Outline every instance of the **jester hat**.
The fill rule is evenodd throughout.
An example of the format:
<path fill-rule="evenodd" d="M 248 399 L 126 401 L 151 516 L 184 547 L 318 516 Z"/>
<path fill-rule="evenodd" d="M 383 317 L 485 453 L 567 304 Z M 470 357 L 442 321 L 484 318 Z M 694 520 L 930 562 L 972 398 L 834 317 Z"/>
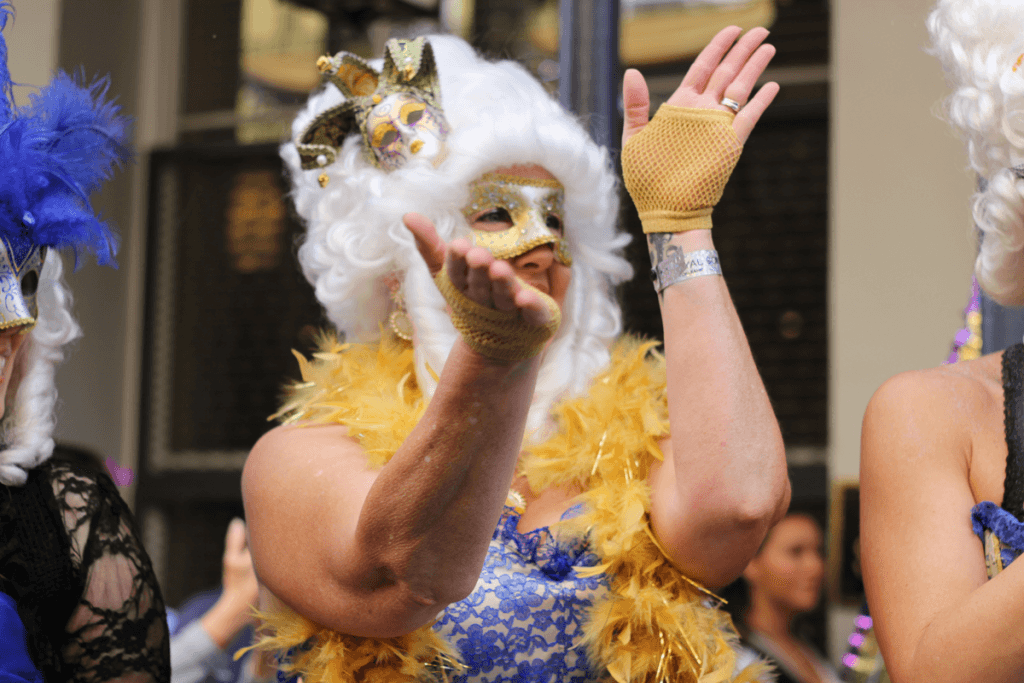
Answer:
<path fill-rule="evenodd" d="M 344 102 L 320 114 L 304 129 L 296 143 L 304 170 L 321 169 L 334 163 L 344 139 L 357 128 L 361 134 L 367 161 L 387 171 L 394 170 L 422 151 L 421 157 L 437 158 L 449 129 L 443 114 L 438 76 L 432 48 L 424 37 L 412 40 L 390 39 L 385 46 L 383 68 L 379 73 L 359 56 L 342 51 L 332 57 L 324 56 L 317 61 L 318 70 L 347 98 Z"/>

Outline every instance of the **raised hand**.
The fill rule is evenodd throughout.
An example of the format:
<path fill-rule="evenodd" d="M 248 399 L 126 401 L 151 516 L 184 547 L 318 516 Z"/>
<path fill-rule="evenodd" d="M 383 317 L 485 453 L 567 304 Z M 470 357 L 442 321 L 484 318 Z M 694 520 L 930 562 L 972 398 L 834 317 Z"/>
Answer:
<path fill-rule="evenodd" d="M 551 319 L 551 313 L 536 290 L 525 286 L 509 262 L 495 259 L 486 248 L 472 246 L 468 239 L 457 239 L 447 244 L 441 239 L 431 221 L 417 212 L 403 215 L 403 222 L 416 239 L 417 247 L 432 275 L 436 275 L 445 265 L 453 286 L 466 297 L 481 305 L 507 312 L 518 310 L 527 323 L 539 326 L 547 324 Z"/>
<path fill-rule="evenodd" d="M 252 609 L 257 603 L 259 595 L 259 585 L 256 577 L 247 543 L 246 525 L 241 519 L 235 518 L 230 523 L 226 534 L 222 568 L 223 591 L 216 602 L 201 618 L 202 625 L 207 634 L 219 649 L 224 649 L 235 639 L 243 627 L 256 621 Z"/>
<path fill-rule="evenodd" d="M 258 595 L 258 585 L 246 539 L 246 524 L 240 519 L 236 518 L 231 520 L 225 538 L 222 579 L 224 588 L 224 594 L 232 597 L 248 611 L 248 607 L 257 603 Z"/>
<path fill-rule="evenodd" d="M 721 30 L 700 53 L 667 103 L 675 106 L 733 111 L 720 102 L 727 97 L 741 105 L 732 126 L 741 142 L 746 141 L 760 117 L 779 91 L 778 84 L 771 82 L 764 84 L 752 99 L 750 95 L 756 83 L 775 53 L 775 47 L 763 43 L 769 32 L 763 28 L 753 28 L 740 38 L 742 31 L 739 27 L 732 26 Z M 623 98 L 625 119 L 622 142 L 624 147 L 627 141 L 646 126 L 649 120 L 650 99 L 646 83 L 639 71 L 630 68 L 623 76 Z"/>

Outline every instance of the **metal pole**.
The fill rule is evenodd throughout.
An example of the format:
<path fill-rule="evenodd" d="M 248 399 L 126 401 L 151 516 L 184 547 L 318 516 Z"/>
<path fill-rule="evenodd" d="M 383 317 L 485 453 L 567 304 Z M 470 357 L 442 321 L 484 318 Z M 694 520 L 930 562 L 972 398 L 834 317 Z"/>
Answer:
<path fill-rule="evenodd" d="M 619 0 L 560 0 L 559 98 L 563 106 L 580 116 L 588 125 L 592 134 L 598 143 L 613 149 L 618 147 L 617 131 L 619 115 L 618 99 L 619 81 Z"/>

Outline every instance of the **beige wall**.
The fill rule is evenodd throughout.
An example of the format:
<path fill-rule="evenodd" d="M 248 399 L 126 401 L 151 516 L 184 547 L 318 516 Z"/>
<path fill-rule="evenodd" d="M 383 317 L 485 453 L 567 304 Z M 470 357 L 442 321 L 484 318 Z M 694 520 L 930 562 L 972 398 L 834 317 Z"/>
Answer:
<path fill-rule="evenodd" d="M 122 258 L 122 269 L 100 268 L 86 259 L 79 272 L 72 272 L 71 254 L 65 254 L 66 276 L 75 298 L 74 311 L 84 331 L 84 338 L 68 347 L 67 359 L 56 375 L 59 395 L 57 440 L 84 446 L 103 457 L 120 458 L 123 350 L 125 346 L 124 302 L 127 282 Z M 45 84 L 58 66 L 70 71 L 82 66 L 88 76 L 111 73 L 112 89 L 126 113 L 135 116 L 135 53 L 124 37 L 137 35 L 130 3 L 109 0 L 104 8 L 98 2 L 62 4 L 59 0 L 15 0 L 15 21 L 3 32 L 9 49 L 9 64 L 13 80 L 26 85 L 15 89 L 17 99 L 23 104 L 30 89 Z M 130 217 L 131 170 L 123 172 L 94 199 L 95 205 L 117 227 L 122 237 L 122 246 L 131 246 L 135 237 Z M 68 24 L 77 28 L 74 32 L 67 31 Z M 106 35 L 106 40 L 97 41 L 98 35 Z"/>
<path fill-rule="evenodd" d="M 831 240 L 830 249 L 831 466 L 833 476 L 858 475 L 860 421 L 868 399 L 881 382 L 899 371 L 936 365 L 945 359 L 968 297 L 974 246 L 968 203 L 974 181 L 966 169 L 964 148 L 936 113 L 946 91 L 938 61 L 924 52 L 927 41 L 924 20 L 933 0 L 840 0 L 834 4 L 832 92 Z"/>
<path fill-rule="evenodd" d="M 9 53 L 8 65 L 14 82 L 25 85 L 14 89 L 18 105 L 25 105 L 30 87 L 45 84 L 58 63 L 58 36 L 61 0 L 22 0 L 15 4 L 15 21 L 9 22 L 4 34 Z"/>
<path fill-rule="evenodd" d="M 134 467 L 136 463 L 145 220 L 146 156 L 149 150 L 174 138 L 176 111 L 179 0 L 97 0 L 63 3 L 58 0 L 15 0 L 16 20 L 3 32 L 9 48 L 9 64 L 14 81 L 38 86 L 46 82 L 57 66 L 69 71 L 82 67 L 89 77 L 110 74 L 111 92 L 134 123 L 137 162 L 118 174 L 94 199 L 95 205 L 117 228 L 122 237 L 118 269 L 103 268 L 87 261 L 78 272 L 71 273 L 71 258 L 65 258 L 68 282 L 75 296 L 75 311 L 85 336 L 72 345 L 56 379 L 61 402 L 56 437 Z M 15 93 L 22 102 L 29 88 L 19 88 Z M 134 491 L 121 491 L 130 499 Z"/>
<path fill-rule="evenodd" d="M 117 269 L 99 266 L 85 259 L 80 269 L 66 277 L 75 298 L 75 311 L 85 335 L 72 348 L 58 375 L 57 386 L 63 404 L 58 414 L 57 439 L 87 448 L 103 458 L 110 457 L 125 464 L 134 465 L 122 452 L 122 435 L 129 426 L 122 411 L 126 351 L 130 343 L 126 301 L 130 299 L 132 266 L 128 257 L 143 237 L 143 224 L 136 219 L 137 189 L 144 180 L 137 162 L 120 171 L 93 199 L 94 207 L 119 230 L 121 242 Z M 135 130 L 139 128 L 140 10 L 137 2 L 125 0 L 92 0 L 88 2 L 70 1 L 63 4 L 58 23 L 58 65 L 69 72 L 81 68 L 87 77 L 110 75 L 111 91 L 124 113 L 135 121 Z M 65 254 L 65 264 L 70 272 L 71 257 Z"/>
<path fill-rule="evenodd" d="M 924 21 L 934 0 L 835 0 L 833 7 L 830 293 L 830 469 L 832 478 L 858 475 L 860 421 L 871 394 L 886 378 L 903 370 L 937 365 L 946 358 L 953 335 L 962 324 L 961 312 L 968 300 L 974 246 L 969 211 L 969 197 L 974 185 L 962 146 L 936 114 L 945 89 L 938 61 L 923 51 L 928 42 Z M 848 611 L 836 610 L 832 642 L 834 652 L 842 648 L 852 618 Z"/>

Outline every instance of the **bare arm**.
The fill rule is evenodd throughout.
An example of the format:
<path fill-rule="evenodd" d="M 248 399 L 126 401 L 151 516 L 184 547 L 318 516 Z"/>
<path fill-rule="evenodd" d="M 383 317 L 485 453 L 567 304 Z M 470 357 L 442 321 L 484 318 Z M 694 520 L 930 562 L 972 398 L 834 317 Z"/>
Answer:
<path fill-rule="evenodd" d="M 665 447 L 666 465 L 652 473 L 652 523 L 659 538 L 686 574 L 710 587 L 722 587 L 736 578 L 754 555 L 768 530 L 786 511 L 789 501 L 789 487 L 784 448 L 778 425 L 723 277 L 702 277 L 667 288 L 662 299 L 671 437 Z M 687 252 L 713 248 L 709 231 L 692 231 L 671 236 L 670 244 Z"/>
<path fill-rule="evenodd" d="M 482 357 L 459 340 L 451 351 L 425 415 L 385 467 L 378 471 L 367 470 L 362 450 L 341 426 L 283 427 L 268 433 L 252 451 L 243 476 L 243 492 L 250 529 L 250 548 L 260 580 L 275 595 L 307 618 L 352 635 L 388 637 L 407 633 L 431 621 L 449 603 L 465 597 L 475 585 L 514 473 L 538 368 L 537 358 L 515 363 L 498 362 Z M 453 283 L 481 304 L 519 308 L 524 317 L 546 322 L 540 300 L 523 288 L 506 262 L 496 262 L 486 250 L 454 242 L 447 256 Z M 446 249 L 422 216 L 406 220 L 419 240 L 431 269 L 439 269 Z"/>
<path fill-rule="evenodd" d="M 869 601 L 886 664 L 893 681 L 1019 682 L 1024 665 L 1024 563 L 1016 562 L 987 582 L 982 545 L 971 529 L 970 511 L 976 500 L 975 487 L 983 488 L 971 474 L 1002 442 L 1002 407 L 969 379 L 939 370 L 898 375 L 880 388 L 870 402 L 863 423 L 861 469 L 862 562 Z"/>
<path fill-rule="evenodd" d="M 652 472 L 652 525 L 676 563 L 693 578 L 715 588 L 736 578 L 756 551 L 768 529 L 788 508 L 789 490 L 784 448 L 779 428 L 724 280 L 715 276 L 697 278 L 667 287 L 660 299 L 665 335 L 671 439 L 665 445 L 666 465 Z M 752 29 L 727 52 L 741 31 L 734 27 L 722 30 L 701 54 L 668 103 L 676 106 L 725 109 L 719 102 L 726 95 L 744 102 L 775 51 L 770 45 L 761 45 L 768 32 L 763 29 Z M 690 251 L 714 248 L 710 230 L 694 230 L 647 235 L 653 266 L 675 250 Z M 648 123 L 649 101 L 646 85 L 637 71 L 627 72 L 623 91 L 627 112 L 624 141 Z M 732 127 L 743 142 L 779 89 L 768 83 L 739 112 Z"/>

